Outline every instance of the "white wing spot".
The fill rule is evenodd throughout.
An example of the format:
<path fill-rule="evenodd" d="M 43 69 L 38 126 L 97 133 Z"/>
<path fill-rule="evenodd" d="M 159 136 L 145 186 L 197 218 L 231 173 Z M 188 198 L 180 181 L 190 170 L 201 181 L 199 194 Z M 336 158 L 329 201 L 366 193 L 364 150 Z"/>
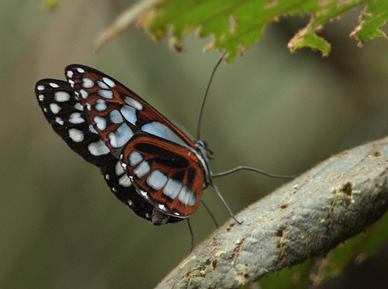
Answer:
<path fill-rule="evenodd" d="M 132 185 L 132 183 L 130 179 L 125 173 L 118 181 L 119 184 L 124 187 L 128 187 Z"/>
<path fill-rule="evenodd" d="M 82 81 L 83 82 L 82 85 L 84 88 L 90 88 L 94 86 L 94 81 L 88 78 L 83 78 Z"/>
<path fill-rule="evenodd" d="M 163 211 L 167 211 L 167 209 L 165 205 L 163 204 L 158 204 L 158 208 Z"/>
<path fill-rule="evenodd" d="M 92 110 L 91 109 L 91 104 L 90 103 L 86 103 L 85 106 L 88 111 Z"/>
<path fill-rule="evenodd" d="M 176 198 L 181 190 L 182 186 L 182 183 L 178 181 L 174 180 L 170 178 L 167 183 L 163 190 L 163 194 L 167 196 L 173 200 Z"/>
<path fill-rule="evenodd" d="M 108 138 L 110 139 L 110 143 L 112 147 L 117 148 L 121 147 L 126 144 L 133 135 L 133 133 L 129 126 L 125 123 L 123 123 L 117 128 L 116 132 L 112 132 L 108 134 Z"/>
<path fill-rule="evenodd" d="M 109 174 L 105 174 L 104 178 L 105 176 L 105 180 L 110 180 L 110 175 Z"/>
<path fill-rule="evenodd" d="M 140 195 L 144 197 L 144 198 L 148 200 L 149 198 L 148 194 L 146 194 L 148 193 L 142 190 L 140 190 Z"/>
<path fill-rule="evenodd" d="M 82 89 L 80 89 L 79 92 L 82 98 L 85 99 L 89 96 L 88 92 L 86 90 Z"/>
<path fill-rule="evenodd" d="M 74 87 L 74 81 L 70 79 L 69 78 L 68 82 L 73 89 Z"/>
<path fill-rule="evenodd" d="M 107 107 L 106 101 L 102 99 L 98 99 L 95 103 L 95 109 L 99 111 L 104 111 Z"/>
<path fill-rule="evenodd" d="M 133 107 L 126 105 L 125 105 L 120 109 L 121 113 L 127 121 L 136 126 L 136 124 L 137 118 L 136 111 Z"/>
<path fill-rule="evenodd" d="M 78 67 L 77 70 L 78 72 L 82 74 L 83 73 L 85 73 L 85 70 L 82 68 Z"/>
<path fill-rule="evenodd" d="M 75 142 L 82 142 L 84 139 L 84 135 L 82 131 L 81 131 L 73 128 L 68 131 L 69 133 L 69 137 Z"/>
<path fill-rule="evenodd" d="M 42 85 L 38 85 L 37 88 L 38 91 L 42 91 L 46 88 Z"/>
<path fill-rule="evenodd" d="M 97 84 L 100 88 L 105 89 L 109 89 L 108 85 L 103 82 L 99 80 L 98 82 L 97 80 Z"/>
<path fill-rule="evenodd" d="M 128 97 L 130 96 L 125 96 L 124 98 L 124 102 L 131 106 L 137 110 L 143 110 L 143 108 L 142 104 L 132 98 Z"/>
<path fill-rule="evenodd" d="M 70 98 L 70 94 L 66 92 L 62 91 L 56 91 L 54 95 L 54 99 L 59 102 L 65 102 L 69 100 Z"/>
<path fill-rule="evenodd" d="M 105 145 L 103 141 L 100 140 L 100 141 L 92 143 L 88 145 L 88 149 L 91 154 L 95 156 L 98 156 L 107 154 L 110 152 L 109 148 Z M 109 179 L 109 175 L 107 173 L 106 177 L 107 181 Z"/>
<path fill-rule="evenodd" d="M 112 110 L 110 114 L 110 119 L 112 123 L 122 123 L 123 121 L 123 119 L 119 111 L 117 110 Z"/>
<path fill-rule="evenodd" d="M 106 77 L 103 77 L 102 79 L 108 86 L 112 87 L 112 88 L 116 86 L 114 82 L 115 81 L 113 81 L 110 79 Z"/>
<path fill-rule="evenodd" d="M 44 99 L 44 95 L 40 94 L 38 97 L 39 101 L 43 101 Z"/>
<path fill-rule="evenodd" d="M 73 71 L 69 70 L 67 72 L 67 76 L 68 78 L 72 78 L 73 76 Z"/>
<path fill-rule="evenodd" d="M 54 103 L 52 103 L 48 106 L 50 106 L 50 111 L 51 109 L 52 113 L 57 114 L 61 109 L 61 108 L 58 104 Z"/>
<path fill-rule="evenodd" d="M 97 128 L 101 131 L 104 131 L 106 128 L 106 124 L 107 126 L 106 120 L 102 117 L 98 116 L 94 116 L 93 120 L 96 124 Z"/>
<path fill-rule="evenodd" d="M 105 90 L 101 89 L 99 90 L 98 91 L 98 95 L 99 95 L 107 99 L 113 99 L 113 92 L 110 90 Z"/>
<path fill-rule="evenodd" d="M 90 126 L 89 124 L 89 130 L 91 133 L 98 134 L 98 133 L 91 124 Z"/>
<path fill-rule="evenodd" d="M 117 176 L 119 176 L 123 174 L 124 174 L 125 171 L 124 170 L 120 162 L 121 161 L 118 161 L 115 166 L 115 172 Z"/>
<path fill-rule="evenodd" d="M 80 111 L 83 111 L 83 107 L 82 107 L 81 103 L 76 103 L 74 106 L 74 108 Z"/>
<path fill-rule="evenodd" d="M 75 124 L 79 124 L 84 122 L 85 120 L 82 118 L 80 113 L 76 112 L 77 113 L 73 113 L 70 115 L 69 122 Z"/>
<path fill-rule="evenodd" d="M 148 177 L 146 182 L 147 182 L 148 185 L 155 190 L 159 190 L 163 188 L 167 182 L 168 179 L 166 175 L 164 175 L 161 171 L 157 170 L 155 170 L 151 172 L 151 173 Z"/>
<path fill-rule="evenodd" d="M 127 202 L 130 207 L 134 206 L 133 205 L 133 202 L 130 200 L 127 201 Z"/>
<path fill-rule="evenodd" d="M 133 172 L 139 179 L 142 178 L 150 171 L 150 167 L 147 161 L 143 160 L 133 171 Z"/>
<path fill-rule="evenodd" d="M 63 125 L 64 123 L 64 122 L 60 117 L 56 117 L 55 119 L 56 123 L 60 124 L 58 125 Z"/>
<path fill-rule="evenodd" d="M 178 200 L 184 204 L 192 207 L 193 206 L 196 204 L 196 193 L 191 190 L 187 186 L 183 186 L 183 187 L 179 194 L 178 199 Z"/>
<path fill-rule="evenodd" d="M 57 84 L 52 82 L 48 84 L 53 88 L 57 88 L 60 86 Z"/>
<path fill-rule="evenodd" d="M 130 166 L 134 166 L 141 162 L 143 159 L 142 155 L 138 152 L 137 151 L 133 151 L 133 153 L 132 151 L 128 157 L 128 159 Z"/>

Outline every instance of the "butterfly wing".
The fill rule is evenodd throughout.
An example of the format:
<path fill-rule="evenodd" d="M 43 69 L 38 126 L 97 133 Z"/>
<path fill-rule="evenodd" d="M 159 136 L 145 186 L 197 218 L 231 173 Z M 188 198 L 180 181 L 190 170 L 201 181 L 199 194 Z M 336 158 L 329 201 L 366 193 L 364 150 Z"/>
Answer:
<path fill-rule="evenodd" d="M 114 156 L 118 157 L 123 154 L 122 163 L 140 195 L 159 210 L 166 214 L 183 218 L 190 216 L 197 208 L 204 183 L 204 176 L 199 154 L 196 154 L 196 146 L 177 128 L 150 105 L 125 86 L 103 73 L 86 66 L 76 65 L 71 65 L 66 68 L 66 77 L 76 93 L 79 101 L 83 106 L 89 121 Z M 139 153 L 145 163 L 150 166 L 150 170 L 145 174 L 140 176 L 136 176 L 136 170 L 140 165 L 131 167 L 127 156 L 134 152 Z M 165 186 L 158 189 L 152 187 L 153 178 L 159 173 L 164 176 L 159 175 L 159 180 L 167 178 Z M 169 195 L 168 191 L 173 186 L 174 192 Z M 149 146 L 141 152 L 140 146 Z M 184 166 L 180 160 L 184 160 Z"/>
<path fill-rule="evenodd" d="M 198 156 L 196 152 L 168 141 L 147 133 L 137 133 L 132 138 L 130 142 L 126 145 L 120 158 L 125 165 L 125 170 L 131 177 L 140 194 L 152 204 L 161 211 L 166 214 L 183 218 L 187 218 L 194 213 L 199 203 L 203 187 L 204 173 L 199 163 Z"/>
<path fill-rule="evenodd" d="M 35 92 L 40 107 L 45 117 L 55 131 L 67 144 L 71 149 L 77 153 L 87 161 L 99 167 L 103 164 L 109 161 L 112 157 L 108 148 L 101 140 L 98 134 L 89 123 L 81 105 L 75 97 L 74 91 L 67 82 L 53 79 L 42 79 L 36 83 Z"/>
<path fill-rule="evenodd" d="M 85 107 L 89 121 L 94 127 L 109 148 L 112 154 L 119 155 L 122 148 L 136 132 L 142 131 L 150 133 L 171 141 L 175 143 L 195 149 L 195 145 L 180 131 L 169 121 L 150 105 L 129 89 L 119 82 L 101 72 L 89 67 L 80 65 L 70 65 L 64 70 L 68 81 L 75 90 L 81 104 Z"/>
<path fill-rule="evenodd" d="M 86 161 L 99 167 L 104 178 L 111 190 L 117 198 L 127 205 L 139 216 L 148 220 L 152 221 L 154 206 L 138 194 L 130 179 L 124 171 L 119 160 L 111 154 L 109 149 L 100 138 L 97 132 L 89 122 L 82 106 L 76 97 L 74 90 L 67 82 L 53 79 L 44 79 L 37 82 L 35 88 L 35 93 L 41 109 L 45 117 L 55 131 L 67 144 L 70 148 L 86 160 Z M 174 223 L 183 219 L 171 217 L 165 222 Z"/>

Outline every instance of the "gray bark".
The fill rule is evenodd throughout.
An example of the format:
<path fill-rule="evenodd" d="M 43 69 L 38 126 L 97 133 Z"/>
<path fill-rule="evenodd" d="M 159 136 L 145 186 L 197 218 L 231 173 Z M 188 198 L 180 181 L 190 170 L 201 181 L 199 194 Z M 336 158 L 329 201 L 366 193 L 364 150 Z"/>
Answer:
<path fill-rule="evenodd" d="M 267 274 L 278 271 L 285 267 L 303 262 L 310 257 L 324 254 L 349 238 L 355 235 L 380 218 L 388 208 L 388 137 L 341 153 L 330 158 L 246 209 L 236 217 L 244 223 L 240 225 L 230 220 L 211 235 L 199 246 L 160 283 L 156 288 L 237 288 L 250 282 L 256 281 Z"/>

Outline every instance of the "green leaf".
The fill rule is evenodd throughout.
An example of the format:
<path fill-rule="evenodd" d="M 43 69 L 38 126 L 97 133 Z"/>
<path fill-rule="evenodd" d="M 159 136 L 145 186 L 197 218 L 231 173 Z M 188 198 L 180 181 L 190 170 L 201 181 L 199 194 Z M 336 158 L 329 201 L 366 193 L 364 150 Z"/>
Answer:
<path fill-rule="evenodd" d="M 350 34 L 355 37 L 359 40 L 358 46 L 362 47 L 367 40 L 377 37 L 382 37 L 387 38 L 386 34 L 379 29 L 383 25 L 385 24 L 388 19 L 388 1 L 383 1 L 375 0 L 369 2 L 360 16 L 360 20 L 361 24 Z"/>
<path fill-rule="evenodd" d="M 280 273 L 276 274 L 272 274 L 266 278 L 264 278 L 259 281 L 260 285 L 260 288 L 265 289 L 286 289 L 307 288 L 313 282 L 309 278 L 310 271 L 315 262 L 311 258 L 302 264 L 296 265 L 291 268 L 283 269 Z"/>
<path fill-rule="evenodd" d="M 385 214 L 380 220 L 367 229 L 366 233 L 361 233 L 350 239 L 330 252 L 330 253 L 322 264 L 321 268 L 322 276 L 322 280 L 334 277 L 342 273 L 343 269 L 352 262 L 359 264 L 368 257 L 373 257 L 388 240 L 388 232 L 386 229 L 388 225 L 388 214 Z"/>
<path fill-rule="evenodd" d="M 351 36 L 358 37 L 361 46 L 365 41 L 374 37 L 387 37 L 379 28 L 387 21 L 388 13 L 388 0 L 328 0 L 324 1 L 312 0 L 176 0 L 145 0 L 136 3 L 121 15 L 112 26 L 103 33 L 97 43 L 97 47 L 101 47 L 104 43 L 126 28 L 135 23 L 149 33 L 153 39 L 157 40 L 164 36 L 169 30 L 170 44 L 178 50 L 182 50 L 181 40 L 188 34 L 196 30 L 199 37 L 213 37 L 205 50 L 216 49 L 227 52 L 226 58 L 230 63 L 238 53 L 242 53 L 261 38 L 267 25 L 285 15 L 310 14 L 310 21 L 305 27 L 298 31 L 288 44 L 288 48 L 293 52 L 305 47 L 321 51 L 325 57 L 330 51 L 330 44 L 316 33 L 323 29 L 325 24 L 341 16 L 347 11 L 360 5 L 367 4 L 360 17 L 361 24 L 352 32 Z"/>
<path fill-rule="evenodd" d="M 265 1 L 253 0 L 248 1 L 230 0 L 208 0 L 204 1 L 188 0 L 166 0 L 156 6 L 157 16 L 144 28 L 157 38 L 164 33 L 167 28 L 171 28 L 171 35 L 178 41 L 198 26 L 198 36 L 203 37 L 212 35 L 214 40 L 210 43 L 209 47 L 227 51 L 229 60 L 233 60 L 236 54 L 243 51 L 262 37 L 265 27 L 271 22 L 276 20 L 282 15 L 293 15 L 299 13 L 308 13 L 312 15 L 310 23 L 303 29 L 298 32 L 288 45 L 291 51 L 295 51 L 303 47 L 309 47 L 320 50 L 326 56 L 330 50 L 330 45 L 314 33 L 321 28 L 323 24 L 366 1 L 320 1 L 312 0 L 308 1 L 292 0 Z"/>

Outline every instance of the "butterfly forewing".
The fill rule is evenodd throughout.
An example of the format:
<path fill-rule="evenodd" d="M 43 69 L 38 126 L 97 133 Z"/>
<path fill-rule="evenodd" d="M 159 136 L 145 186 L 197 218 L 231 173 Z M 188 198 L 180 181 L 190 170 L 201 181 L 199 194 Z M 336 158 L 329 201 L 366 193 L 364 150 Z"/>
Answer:
<path fill-rule="evenodd" d="M 139 186 L 139 193 L 157 208 L 166 214 L 183 218 L 186 218 L 194 213 L 199 203 L 202 192 L 204 180 L 204 175 L 198 159 L 197 153 L 194 151 L 147 133 L 139 133 L 132 137 L 131 141 L 126 145 L 120 158 L 126 168 L 127 173 L 133 178 L 135 186 Z"/>
<path fill-rule="evenodd" d="M 77 153 L 87 161 L 99 167 L 109 161 L 112 157 L 109 150 L 101 140 L 98 134 L 89 123 L 82 106 L 76 98 L 74 91 L 67 82 L 51 79 L 45 79 L 38 81 L 35 87 L 35 92 L 40 106 L 45 117 L 55 131 L 68 145 L 71 149 Z"/>
<path fill-rule="evenodd" d="M 112 154 L 117 157 L 121 154 L 127 156 L 133 152 L 140 153 L 144 159 L 142 163 L 135 167 L 128 166 L 128 159 L 124 157 L 121 165 L 126 166 L 128 175 L 132 178 L 139 194 L 163 213 L 174 216 L 185 218 L 192 214 L 197 208 L 204 183 L 203 170 L 196 154 L 196 147 L 189 139 L 170 122 L 140 97 L 117 81 L 102 73 L 89 67 L 77 65 L 71 65 L 66 68 L 66 76 L 69 82 L 73 87 L 80 102 L 83 106 L 89 121 L 93 126 Z M 146 164 L 150 167 L 148 173 L 140 176 L 136 174 L 140 169 L 142 164 Z M 165 187 L 152 182 L 160 182 L 166 179 Z M 183 160 L 185 164 L 181 164 L 177 159 Z M 148 147 L 141 151 L 140 147 Z M 167 157 L 162 156 L 169 152 Z"/>
<path fill-rule="evenodd" d="M 140 131 L 144 131 L 179 144 L 195 149 L 194 144 L 170 122 L 151 106 L 129 89 L 117 81 L 106 75 L 96 70 L 89 67 L 78 65 L 71 65 L 66 68 L 66 76 L 69 82 L 73 87 L 86 111 L 90 122 L 99 134 L 114 155 L 118 155 L 123 147 L 130 139 L 135 134 Z"/>
<path fill-rule="evenodd" d="M 99 167 L 104 178 L 111 190 L 119 200 L 128 206 L 139 216 L 148 220 L 152 221 L 152 217 L 155 207 L 138 194 L 130 179 L 123 169 L 119 160 L 113 155 L 89 122 L 81 104 L 76 97 L 74 90 L 67 82 L 53 79 L 45 79 L 38 81 L 35 87 L 36 97 L 45 117 L 55 131 L 67 144 L 71 149 L 77 153 L 87 161 Z M 164 222 L 172 223 L 177 222 L 183 219 L 171 217 Z"/>

